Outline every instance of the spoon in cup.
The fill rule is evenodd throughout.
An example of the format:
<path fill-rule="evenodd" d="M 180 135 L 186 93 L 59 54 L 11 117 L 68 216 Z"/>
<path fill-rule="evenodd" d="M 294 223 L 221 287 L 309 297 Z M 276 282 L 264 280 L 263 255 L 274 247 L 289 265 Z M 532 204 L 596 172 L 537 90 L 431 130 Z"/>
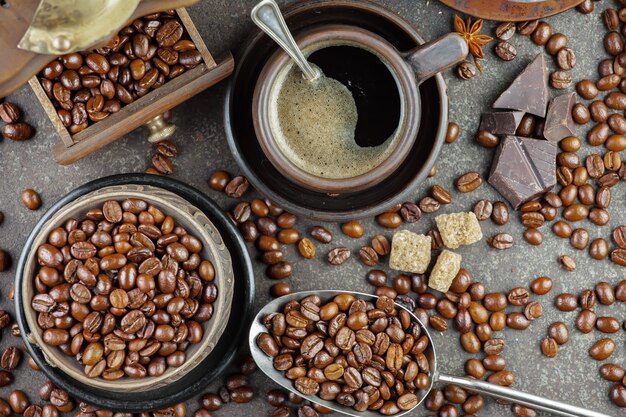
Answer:
<path fill-rule="evenodd" d="M 393 414 L 397 417 L 407 414 L 421 404 L 436 384 L 453 384 L 473 392 L 484 394 L 535 409 L 566 417 L 611 417 L 607 415 L 520 391 L 506 387 L 468 378 L 452 376 L 439 372 L 435 347 L 429 331 L 412 312 L 399 304 L 395 303 L 396 311 L 406 310 L 410 315 L 411 321 L 418 323 L 421 335 L 425 335 L 428 339 L 428 346 L 423 352 L 428 362 L 430 383 L 427 389 L 418 391 L 418 400 L 411 409 Z M 349 294 L 368 302 L 376 303 L 379 297 L 362 293 L 346 291 L 322 290 L 324 291 L 308 291 L 295 293 L 273 300 L 261 309 L 252 323 L 249 335 L 249 346 L 253 357 L 259 368 L 270 378 L 286 389 L 308 400 L 337 412 L 355 417 L 380 417 L 382 413 L 370 410 L 358 412 L 351 407 L 341 405 L 336 402 L 324 400 L 315 395 L 305 395 L 295 389 L 292 381 L 285 377 L 283 372 L 276 370 L 273 365 L 273 359 L 269 356 L 258 346 L 257 341 L 261 335 L 269 333 L 263 322 L 264 317 L 273 313 L 281 312 L 284 305 L 291 301 L 299 301 L 306 297 L 313 296 L 320 297 L 322 304 L 332 301 L 337 296 L 341 294 Z"/>
<path fill-rule="evenodd" d="M 291 57 L 301 70 L 304 78 L 312 82 L 321 76 L 320 70 L 310 64 L 298 46 L 293 37 L 278 6 L 274 0 L 262 0 L 251 10 L 251 17 L 254 23 L 269 36 Z"/>

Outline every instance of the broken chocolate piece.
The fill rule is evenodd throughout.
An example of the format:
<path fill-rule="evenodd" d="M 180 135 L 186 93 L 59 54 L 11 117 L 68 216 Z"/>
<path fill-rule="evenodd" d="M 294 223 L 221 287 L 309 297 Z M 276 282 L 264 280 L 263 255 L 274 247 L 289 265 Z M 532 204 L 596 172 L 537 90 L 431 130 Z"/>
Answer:
<path fill-rule="evenodd" d="M 482 114 L 479 130 L 484 130 L 496 135 L 514 135 L 524 115 L 524 112 L 516 111 L 510 111 L 506 112 L 486 112 Z"/>
<path fill-rule="evenodd" d="M 550 103 L 546 117 L 543 135 L 547 140 L 552 142 L 557 143 L 564 138 L 570 136 L 575 136 L 577 131 L 576 125 L 572 117 L 572 110 L 576 101 L 574 92 L 555 97 Z"/>
<path fill-rule="evenodd" d="M 488 181 L 515 209 L 522 204 L 550 190 L 556 183 L 556 161 L 557 145 L 544 140 L 525 138 L 514 136 L 506 136 L 496 151 Z"/>
<path fill-rule="evenodd" d="M 493 105 L 494 108 L 510 109 L 530 113 L 541 117 L 545 117 L 548 100 L 548 69 L 542 52 L 522 71 L 512 83 L 507 90 L 503 92 Z"/>

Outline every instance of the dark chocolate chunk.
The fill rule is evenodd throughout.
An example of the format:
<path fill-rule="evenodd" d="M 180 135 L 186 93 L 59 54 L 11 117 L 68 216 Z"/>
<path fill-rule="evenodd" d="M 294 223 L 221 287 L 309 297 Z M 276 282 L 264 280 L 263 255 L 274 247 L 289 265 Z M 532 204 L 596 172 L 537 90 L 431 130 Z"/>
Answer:
<path fill-rule="evenodd" d="M 548 69 L 542 52 L 517 76 L 507 90 L 503 92 L 493 105 L 494 108 L 508 109 L 527 112 L 541 117 L 545 117 L 548 100 Z"/>
<path fill-rule="evenodd" d="M 524 115 L 524 112 L 516 111 L 509 111 L 505 112 L 486 112 L 482 114 L 479 130 L 484 130 L 497 135 L 514 135 Z"/>
<path fill-rule="evenodd" d="M 576 125 L 572 117 L 572 110 L 576 102 L 575 93 L 573 92 L 555 97 L 550 103 L 546 117 L 543 135 L 549 141 L 557 143 L 564 138 L 570 136 L 575 136 L 577 131 Z"/>
<path fill-rule="evenodd" d="M 550 190 L 556 183 L 556 161 L 557 145 L 544 140 L 525 138 L 514 136 L 506 136 L 496 151 L 488 181 L 515 209 L 522 204 Z"/>

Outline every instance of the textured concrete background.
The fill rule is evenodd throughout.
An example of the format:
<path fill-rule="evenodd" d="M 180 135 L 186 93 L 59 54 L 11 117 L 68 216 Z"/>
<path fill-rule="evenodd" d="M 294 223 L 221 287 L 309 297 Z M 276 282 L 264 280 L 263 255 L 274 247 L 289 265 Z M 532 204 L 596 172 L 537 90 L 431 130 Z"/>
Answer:
<path fill-rule="evenodd" d="M 567 242 L 556 237 L 544 226 L 545 243 L 534 248 L 524 242 L 517 214 L 513 214 L 508 226 L 498 227 L 489 221 L 482 224 L 485 237 L 504 230 L 514 235 L 515 247 L 503 253 L 491 249 L 484 241 L 458 250 L 463 256 L 463 265 L 491 291 L 506 291 L 516 286 L 527 286 L 536 276 L 549 275 L 556 281 L 553 293 L 540 298 L 547 312 L 524 333 L 506 329 L 502 334 L 507 342 L 508 369 L 517 374 L 516 388 L 615 415 L 624 415 L 624 411 L 613 406 L 607 399 L 610 384 L 598 377 L 598 364 L 587 356 L 587 348 L 602 335 L 596 332 L 586 335 L 572 332 L 572 341 L 561 348 L 557 358 L 551 360 L 541 356 L 539 343 L 551 321 L 564 320 L 572 329 L 576 313 L 559 313 L 552 306 L 553 296 L 564 291 L 577 292 L 601 280 L 615 283 L 624 277 L 624 270 L 606 261 L 595 261 L 584 251 L 575 251 Z M 7 217 L 0 229 L 0 245 L 17 258 L 28 233 L 44 211 L 63 195 L 78 185 L 106 175 L 142 171 L 148 167 L 151 149 L 145 140 L 146 132 L 140 129 L 97 153 L 69 167 L 58 166 L 52 161 L 50 147 L 59 139 L 29 88 L 25 87 L 10 98 L 25 110 L 27 120 L 37 128 L 37 137 L 26 143 L 0 141 L 0 208 Z M 475 145 L 473 138 L 480 115 L 523 67 L 543 49 L 516 35 L 511 41 L 518 47 L 518 58 L 508 63 L 497 60 L 492 52 L 493 44 L 486 48 L 485 72 L 469 82 L 463 82 L 450 73 L 446 74 L 451 98 L 451 118 L 461 126 L 462 134 L 455 144 L 445 146 L 438 161 L 438 174 L 413 193 L 416 200 L 425 195 L 432 184 L 438 183 L 452 190 L 455 178 L 469 170 L 476 170 L 487 176 L 492 152 Z M 234 202 L 208 189 L 206 181 L 213 170 L 220 168 L 237 174 L 238 169 L 227 148 L 222 119 L 222 105 L 226 89 L 225 83 L 193 98 L 174 111 L 174 120 L 179 128 L 174 140 L 180 148 L 174 176 L 213 196 L 224 209 L 232 208 Z M 253 28 L 248 16 L 254 0 L 207 0 L 189 11 L 211 51 L 217 55 L 226 50 L 236 51 L 240 43 Z M 596 12 L 588 16 L 571 11 L 548 20 L 556 30 L 566 34 L 578 58 L 574 78 L 596 77 L 596 63 L 605 56 L 602 46 L 603 28 L 599 11 L 618 2 L 605 0 L 597 4 Z M 309 261 L 299 258 L 293 247 L 287 248 L 288 259 L 295 262 L 295 272 L 291 282 L 294 290 L 332 289 L 372 290 L 364 280 L 366 269 L 355 258 L 339 267 L 326 267 L 324 259 L 329 248 L 319 245 L 317 258 Z M 428 40 L 451 31 L 453 12 L 433 0 L 394 0 L 383 2 L 420 29 Z M 441 371 L 461 376 L 464 363 L 470 356 L 462 351 L 455 331 L 435 335 Z M 599 228 L 586 221 L 581 225 L 589 230 L 592 238 L 603 237 L 610 239 L 610 230 L 626 221 L 623 187 L 615 187 L 609 227 Z M 471 194 L 455 194 L 455 202 L 441 212 L 469 211 L 480 198 L 499 199 L 498 194 L 486 184 Z M 270 406 L 260 399 L 243 406 L 229 405 L 215 415 L 238 417 L 270 415 Z M 45 381 L 44 376 L 31 371 L 23 361 L 12 389 L 19 386 L 36 399 L 35 389 Z M 30 212 L 20 205 L 20 191 L 31 186 L 42 194 L 44 206 L 40 211 Z M 268 289 L 272 283 L 263 275 L 264 266 L 256 261 L 258 308 L 269 300 Z M 336 234 L 332 246 L 342 244 L 357 250 L 364 242 L 342 237 L 337 224 L 326 224 Z M 481 416 L 510 416 L 509 409 L 489 400 Z M 576 259 L 579 268 L 573 273 L 566 273 L 557 262 L 560 254 L 569 254 Z M 619 346 L 612 360 L 625 366 L 624 331 L 613 336 Z M 272 385 L 264 376 L 257 375 L 251 380 L 261 398 Z M 614 315 L 622 320 L 626 318 L 626 307 L 598 307 L 599 315 Z M 419 232 L 427 232 L 434 224 L 432 215 L 406 228 Z M 15 272 L 15 267 L 0 275 L 2 293 L 6 295 Z M 0 347 L 20 344 L 5 331 Z M 373 220 L 365 220 L 367 238 L 371 237 L 377 229 Z M 297 228 L 304 233 L 313 224 L 302 221 Z M 14 307 L 4 298 L 0 307 L 12 311 Z M 189 411 L 195 410 L 198 402 L 189 401 Z M 2 388 L 0 396 L 6 397 L 11 388 Z M 492 34 L 494 25 L 487 23 L 486 32 Z M 422 407 L 415 415 L 429 415 Z M 214 390 L 220 385 L 216 383 L 207 390 Z"/>

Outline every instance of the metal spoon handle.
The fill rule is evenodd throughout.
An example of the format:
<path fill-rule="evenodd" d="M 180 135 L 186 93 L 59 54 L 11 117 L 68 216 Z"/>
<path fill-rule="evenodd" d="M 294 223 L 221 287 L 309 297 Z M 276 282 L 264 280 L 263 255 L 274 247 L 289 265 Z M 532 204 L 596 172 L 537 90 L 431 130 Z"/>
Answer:
<path fill-rule="evenodd" d="M 538 410 L 546 411 L 556 415 L 567 417 L 610 417 L 609 415 L 603 414 L 534 395 L 522 392 L 509 388 L 477 380 L 440 374 L 438 377 L 438 381 L 463 387 L 467 389 L 494 397 L 503 399 Z"/>
<path fill-rule="evenodd" d="M 318 71 L 310 65 L 294 40 L 292 35 L 287 26 L 278 6 L 274 0 L 263 0 L 254 7 L 251 12 L 251 18 L 256 25 L 267 34 L 292 58 L 302 71 L 305 78 L 310 81 L 317 79 L 320 75 Z"/>

